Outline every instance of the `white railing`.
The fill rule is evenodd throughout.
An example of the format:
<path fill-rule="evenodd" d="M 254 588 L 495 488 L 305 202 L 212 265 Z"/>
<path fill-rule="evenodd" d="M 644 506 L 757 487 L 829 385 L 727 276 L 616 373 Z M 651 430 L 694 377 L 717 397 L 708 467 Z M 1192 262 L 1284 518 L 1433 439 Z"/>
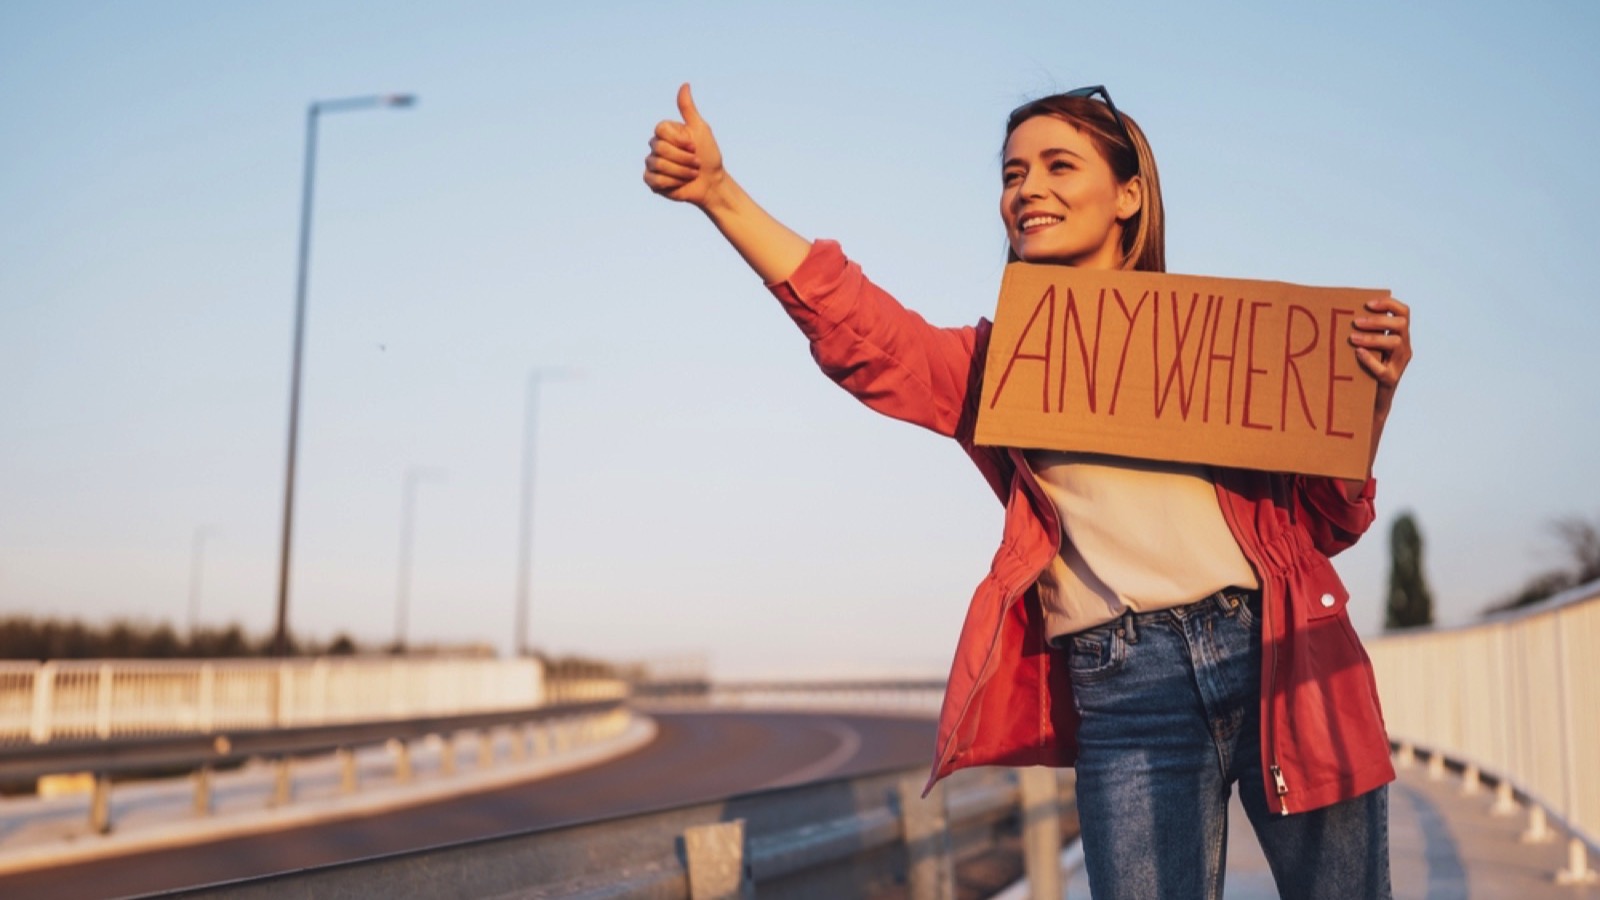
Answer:
<path fill-rule="evenodd" d="M 1588 867 L 1586 845 L 1595 847 L 1600 830 L 1600 582 L 1591 582 L 1524 610 L 1497 615 L 1471 626 L 1398 632 L 1368 641 L 1391 739 L 1399 743 L 1399 762 L 1409 764 L 1417 751 L 1426 751 L 1435 774 L 1443 774 L 1446 758 L 1462 765 L 1465 789 L 1477 790 L 1480 774 L 1492 776 L 1499 783 L 1496 811 L 1515 812 L 1518 793 L 1530 801 L 1527 840 L 1549 839 L 1546 812 L 1559 819 L 1569 833 L 1569 868 L 1559 874 L 1562 881 L 1591 881 L 1595 873 Z"/>
<path fill-rule="evenodd" d="M 344 658 L 321 658 L 304 660 L 102 661 L 0 662 L 0 744 L 208 732 L 217 730 L 307 726 L 361 721 L 455 715 L 535 706 L 548 701 L 542 665 L 536 660 Z M 562 699 L 598 699 L 623 695 L 621 683 L 597 678 L 596 684 L 562 685 Z"/>

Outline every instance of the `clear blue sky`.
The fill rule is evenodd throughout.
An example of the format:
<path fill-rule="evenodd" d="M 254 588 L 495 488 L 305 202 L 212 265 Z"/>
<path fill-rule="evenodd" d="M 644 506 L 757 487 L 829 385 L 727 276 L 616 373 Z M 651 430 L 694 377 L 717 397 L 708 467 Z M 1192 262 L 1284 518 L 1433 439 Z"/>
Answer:
<path fill-rule="evenodd" d="M 1147 129 L 1162 169 L 1173 271 L 1391 289 L 1415 308 L 1416 352 L 1378 459 L 1380 524 L 1339 562 L 1361 630 L 1380 624 L 1390 518 L 1405 508 L 1419 515 L 1442 620 L 1462 621 L 1557 559 L 1545 524 L 1556 515 L 1600 515 L 1595 349 L 1600 346 L 1600 168 L 1600 8 L 1590 3 L 1086 4 L 1053 2 L 996 4 L 5 3 L 0 16 L 0 612 L 184 621 L 193 531 L 209 525 L 202 617 L 268 630 L 274 605 L 305 104 L 315 98 L 414 90 L 416 109 L 328 116 L 322 132 L 310 301 L 292 626 L 307 634 L 387 641 L 392 629 L 403 471 L 415 464 L 449 472 L 419 490 L 412 637 L 511 644 L 523 382 L 530 365 L 567 366 L 577 375 L 546 387 L 540 420 L 533 633 L 541 647 L 626 658 L 707 653 L 722 674 L 943 671 L 969 596 L 1000 534 L 1001 509 L 954 445 L 861 408 L 814 370 L 799 333 L 695 211 L 654 198 L 639 181 L 648 135 L 688 79 L 737 176 L 767 207 L 804 234 L 837 238 L 874 278 L 938 324 L 964 324 L 991 313 L 1003 263 L 996 156 L 1004 113 L 1034 95 L 1099 82 Z"/>

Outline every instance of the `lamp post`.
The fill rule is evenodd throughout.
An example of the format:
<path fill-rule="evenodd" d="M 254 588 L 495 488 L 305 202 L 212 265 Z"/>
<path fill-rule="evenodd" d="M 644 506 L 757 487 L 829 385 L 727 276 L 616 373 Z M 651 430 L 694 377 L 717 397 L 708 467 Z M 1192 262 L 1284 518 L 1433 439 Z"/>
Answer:
<path fill-rule="evenodd" d="M 306 302 L 311 231 L 317 128 L 321 114 L 387 107 L 406 108 L 415 104 L 415 96 L 407 94 L 388 94 L 346 98 L 313 102 L 308 106 L 296 291 L 295 326 L 293 347 L 286 475 L 275 630 L 273 641 L 273 654 L 280 657 L 288 655 L 287 615 L 298 438 L 298 426 Z"/>
<path fill-rule="evenodd" d="M 203 569 L 204 547 L 207 539 L 216 535 L 217 529 L 202 525 L 195 528 L 192 546 L 187 632 L 191 647 L 197 636 L 200 606 Z"/>
<path fill-rule="evenodd" d="M 518 567 L 513 644 L 514 652 L 520 657 L 529 655 L 530 648 L 528 640 L 533 524 L 533 511 L 538 402 L 541 384 L 549 380 L 558 380 L 569 374 L 565 369 L 536 366 L 529 370 L 525 395 L 524 436 L 522 464 Z"/>
<path fill-rule="evenodd" d="M 414 529 L 416 487 L 425 480 L 442 481 L 445 476 L 442 470 L 413 466 L 407 469 L 404 476 L 402 506 L 400 547 L 398 561 L 394 652 L 398 654 L 405 651 L 410 597 L 411 563 Z"/>

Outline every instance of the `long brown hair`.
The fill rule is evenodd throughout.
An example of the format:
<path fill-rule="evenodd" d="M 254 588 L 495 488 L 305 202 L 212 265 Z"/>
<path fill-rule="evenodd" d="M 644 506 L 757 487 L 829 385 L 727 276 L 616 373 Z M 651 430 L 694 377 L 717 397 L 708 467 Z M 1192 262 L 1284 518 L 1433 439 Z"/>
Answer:
<path fill-rule="evenodd" d="M 1125 111 L 1117 110 L 1126 129 L 1126 137 L 1107 103 L 1089 97 L 1054 94 L 1025 103 L 1011 112 L 1006 123 L 1005 140 L 1024 121 L 1040 116 L 1050 116 L 1066 122 L 1085 135 L 1109 165 L 1120 184 L 1138 176 L 1143 186 L 1141 209 L 1124 224 L 1122 236 L 1121 269 L 1165 272 L 1164 233 L 1164 214 L 1156 162 L 1142 129 Z M 1015 253 L 1008 253 L 1008 260 L 1016 261 Z"/>

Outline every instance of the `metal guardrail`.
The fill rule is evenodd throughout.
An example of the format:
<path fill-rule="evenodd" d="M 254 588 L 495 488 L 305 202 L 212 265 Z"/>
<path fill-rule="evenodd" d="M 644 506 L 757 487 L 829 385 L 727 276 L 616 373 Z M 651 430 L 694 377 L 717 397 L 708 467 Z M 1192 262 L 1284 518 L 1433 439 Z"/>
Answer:
<path fill-rule="evenodd" d="M 1561 883 L 1593 883 L 1598 877 L 1587 861 L 1589 852 L 1600 852 L 1600 671 L 1600 585 L 1599 581 L 1578 587 L 1532 607 L 1495 616 L 1467 627 L 1399 631 L 1368 641 L 1390 734 L 1402 766 L 1423 752 L 1437 777 L 1451 761 L 1463 768 L 1464 790 L 1478 791 L 1481 777 L 1497 782 L 1495 812 L 1516 813 L 1519 800 L 1527 802 L 1529 821 L 1525 839 L 1535 842 L 1553 837 L 1546 818 L 1553 818 L 1568 834 L 1568 867 L 1556 875 Z"/>
<path fill-rule="evenodd" d="M 992 848 L 1008 834 L 1021 833 L 1029 873 L 1041 872 L 1034 897 L 1061 897 L 1057 859 L 1061 844 L 1060 811 L 1072 802 L 1072 781 L 1048 769 L 964 771 L 941 783 L 926 800 L 919 797 L 926 772 L 918 767 L 735 796 L 724 800 L 560 828 L 540 830 L 163 894 L 183 898 L 361 898 L 377 896 L 427 896 L 431 898 L 567 897 L 746 898 L 758 889 L 763 898 L 865 897 L 908 889 L 912 900 L 945 900 L 956 896 L 955 863 Z"/>
<path fill-rule="evenodd" d="M 274 760 L 276 773 L 272 804 L 280 807 L 293 801 L 293 759 L 332 754 L 339 758 L 342 793 L 354 793 L 359 787 L 355 749 L 386 744 L 394 755 L 396 776 L 402 782 L 412 780 L 410 741 L 438 736 L 445 738 L 443 768 L 450 772 L 455 766 L 454 739 L 461 734 L 478 732 L 479 766 L 491 764 L 494 732 L 511 730 L 513 759 L 559 751 L 597 736 L 620 732 L 629 718 L 621 700 L 612 700 L 538 706 L 515 710 L 291 728 L 217 731 L 202 735 L 180 735 L 0 746 L 0 782 L 20 783 L 59 774 L 90 773 L 93 778 L 90 823 L 96 833 L 110 832 L 113 777 L 120 774 L 182 771 L 194 773 L 195 809 L 205 814 L 211 812 L 213 771 L 252 759 Z"/>

